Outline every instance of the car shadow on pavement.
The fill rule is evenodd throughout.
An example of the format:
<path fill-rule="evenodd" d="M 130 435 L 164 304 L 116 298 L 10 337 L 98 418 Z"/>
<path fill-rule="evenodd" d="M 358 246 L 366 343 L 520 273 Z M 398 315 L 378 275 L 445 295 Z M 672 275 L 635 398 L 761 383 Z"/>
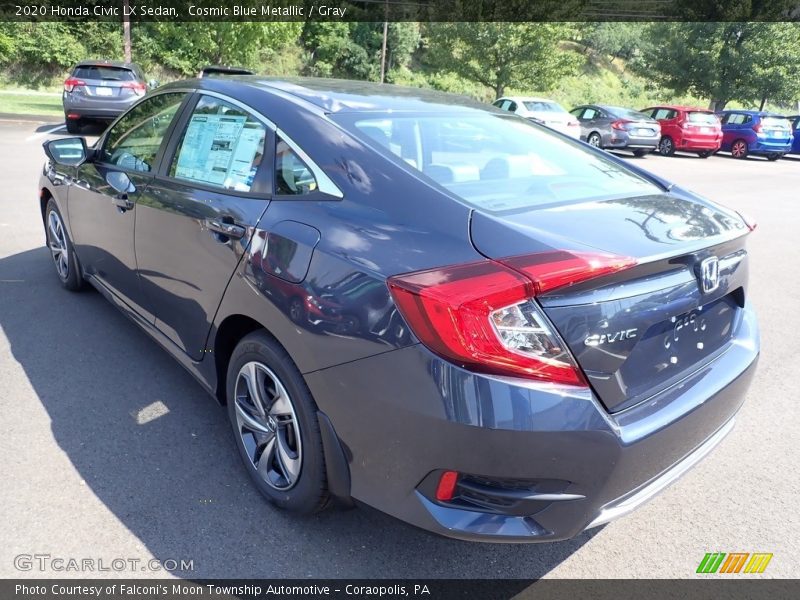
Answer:
<path fill-rule="evenodd" d="M 468 543 L 445 539 L 411 527 L 371 509 L 329 510 L 315 517 L 302 518 L 283 513 L 262 500 L 239 463 L 224 410 L 159 346 L 95 292 L 69 293 L 58 285 L 48 251 L 44 247 L 0 259 L 0 328 L 9 341 L 13 361 L 18 362 L 49 417 L 54 438 L 89 488 L 156 559 L 194 560 L 194 571 L 174 573 L 186 577 L 290 577 L 541 578 L 589 541 L 599 530 L 587 532 L 570 541 L 540 545 L 501 545 Z M 43 499 L 59 490 L 39 490 L 36 495 Z M 94 536 L 89 530 L 86 542 L 88 552 Z M 58 555 L 58 548 L 43 549 Z M 103 549 L 91 548 L 95 556 Z"/>

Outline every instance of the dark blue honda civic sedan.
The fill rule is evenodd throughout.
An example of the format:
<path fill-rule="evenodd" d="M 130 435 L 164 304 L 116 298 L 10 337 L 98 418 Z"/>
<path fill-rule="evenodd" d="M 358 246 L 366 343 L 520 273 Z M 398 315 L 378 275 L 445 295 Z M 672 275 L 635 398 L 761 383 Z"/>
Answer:
<path fill-rule="evenodd" d="M 600 150 L 515 116 L 456 96 L 391 86 L 327 80 L 275 80 L 252 76 L 183 81 L 156 89 L 114 122 L 91 148 L 79 137 L 46 142 L 47 162 L 39 186 L 42 217 L 57 276 L 69 291 L 92 285 L 143 328 L 225 406 L 244 467 L 265 497 L 280 508 L 306 513 L 357 500 L 427 530 L 462 539 L 489 541 L 544 541 L 568 538 L 631 511 L 653 496 L 707 455 L 732 428 L 759 355 L 759 333 L 747 291 L 747 237 L 754 226 L 737 213 L 702 199 Z"/>

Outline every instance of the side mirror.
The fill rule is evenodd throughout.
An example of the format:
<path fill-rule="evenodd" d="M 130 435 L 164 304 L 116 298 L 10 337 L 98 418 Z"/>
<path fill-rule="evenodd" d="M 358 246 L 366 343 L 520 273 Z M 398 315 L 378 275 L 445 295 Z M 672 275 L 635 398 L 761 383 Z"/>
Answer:
<path fill-rule="evenodd" d="M 89 154 L 85 139 L 81 137 L 71 137 L 49 140 L 43 144 L 43 148 L 47 157 L 54 163 L 65 166 L 79 166 L 89 159 Z"/>
<path fill-rule="evenodd" d="M 160 83 L 157 79 L 152 79 L 148 81 L 148 86 L 151 90 L 158 87 Z"/>
<path fill-rule="evenodd" d="M 122 195 L 136 192 L 135 191 L 135 187 L 127 174 L 119 171 L 109 171 L 105 176 L 106 181 L 118 194 Z"/>

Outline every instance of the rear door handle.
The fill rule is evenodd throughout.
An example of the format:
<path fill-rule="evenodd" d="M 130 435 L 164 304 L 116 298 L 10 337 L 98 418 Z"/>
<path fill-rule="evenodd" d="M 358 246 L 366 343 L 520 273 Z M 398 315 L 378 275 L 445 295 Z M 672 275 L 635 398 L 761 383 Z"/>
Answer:
<path fill-rule="evenodd" d="M 130 200 L 127 194 L 120 194 L 112 197 L 112 203 L 119 209 L 123 212 L 134 208 L 134 201 Z"/>
<path fill-rule="evenodd" d="M 218 218 L 209 218 L 205 220 L 205 225 L 209 230 L 227 238 L 240 239 L 245 235 L 246 231 L 244 227 L 232 223 L 228 223 Z"/>

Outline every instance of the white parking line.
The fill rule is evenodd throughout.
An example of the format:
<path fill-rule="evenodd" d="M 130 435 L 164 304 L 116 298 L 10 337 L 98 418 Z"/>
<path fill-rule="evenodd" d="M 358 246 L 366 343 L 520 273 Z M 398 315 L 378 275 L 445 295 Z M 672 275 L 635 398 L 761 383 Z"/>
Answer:
<path fill-rule="evenodd" d="M 25 142 L 30 142 L 42 137 L 44 137 L 55 131 L 64 127 L 66 123 L 60 123 L 60 124 L 53 126 L 42 131 L 36 133 L 26 138 Z"/>

